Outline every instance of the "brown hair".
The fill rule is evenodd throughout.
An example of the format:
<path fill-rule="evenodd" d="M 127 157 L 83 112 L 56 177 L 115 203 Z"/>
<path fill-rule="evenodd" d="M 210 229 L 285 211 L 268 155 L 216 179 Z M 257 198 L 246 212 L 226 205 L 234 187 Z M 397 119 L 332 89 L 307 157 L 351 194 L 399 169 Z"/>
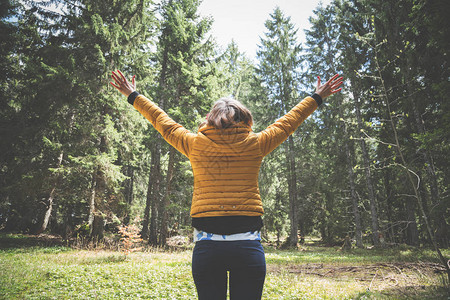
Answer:
<path fill-rule="evenodd" d="M 213 126 L 218 129 L 224 129 L 236 124 L 243 121 L 246 125 L 253 126 L 253 120 L 251 112 L 239 101 L 231 98 L 221 98 L 215 102 L 211 110 L 207 116 L 206 124 Z"/>

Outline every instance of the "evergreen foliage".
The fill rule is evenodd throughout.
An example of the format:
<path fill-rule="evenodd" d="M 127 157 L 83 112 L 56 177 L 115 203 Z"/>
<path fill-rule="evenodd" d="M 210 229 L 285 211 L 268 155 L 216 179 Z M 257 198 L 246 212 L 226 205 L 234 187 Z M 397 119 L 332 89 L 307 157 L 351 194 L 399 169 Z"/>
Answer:
<path fill-rule="evenodd" d="M 450 234 L 450 162 L 449 51 L 448 1 L 402 0 L 336 0 L 315 10 L 305 45 L 297 43 L 297 32 L 287 15 L 277 7 L 267 19 L 256 62 L 242 55 L 234 41 L 222 52 L 208 33 L 213 20 L 198 16 L 198 0 L 169 0 L 156 4 L 147 0 L 131 0 L 125 4 L 110 0 L 44 1 L 10 1 L 0 4 L 0 64 L 2 71 L 0 78 L 0 229 L 9 232 L 41 233 L 45 231 L 60 234 L 67 238 L 82 236 L 93 239 L 117 233 L 118 226 L 128 224 L 137 217 L 141 217 L 142 236 L 153 244 L 165 245 L 168 237 L 191 227 L 189 214 L 193 177 L 188 161 L 162 140 L 145 120 L 118 94 L 108 86 L 110 71 L 120 69 L 137 78 L 138 90 L 160 105 L 170 116 L 192 131 L 196 131 L 214 101 L 223 96 L 233 96 L 246 104 L 254 114 L 254 132 L 263 130 L 303 98 L 313 93 L 317 75 L 327 79 L 335 73 L 342 73 L 346 80 L 343 94 L 329 97 L 284 145 L 269 155 L 262 164 L 259 184 L 265 208 L 263 237 L 280 243 L 288 236 L 287 245 L 294 246 L 306 235 L 318 236 L 326 245 L 341 244 L 348 235 L 361 247 L 365 245 L 385 246 L 399 244 L 449 246 Z"/>

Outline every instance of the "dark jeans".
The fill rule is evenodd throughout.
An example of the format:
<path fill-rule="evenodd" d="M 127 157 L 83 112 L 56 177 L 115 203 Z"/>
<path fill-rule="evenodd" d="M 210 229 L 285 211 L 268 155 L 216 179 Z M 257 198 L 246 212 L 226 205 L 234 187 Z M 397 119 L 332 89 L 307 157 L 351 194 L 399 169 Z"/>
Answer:
<path fill-rule="evenodd" d="M 194 280 L 197 290 L 199 300 L 217 300 L 226 299 L 227 289 L 227 271 L 229 271 L 230 289 L 230 296 L 232 300 L 252 300 L 261 299 L 266 270 L 265 255 L 260 241 L 215 241 L 205 240 L 196 242 L 193 252 L 192 263 L 192 271 Z"/>

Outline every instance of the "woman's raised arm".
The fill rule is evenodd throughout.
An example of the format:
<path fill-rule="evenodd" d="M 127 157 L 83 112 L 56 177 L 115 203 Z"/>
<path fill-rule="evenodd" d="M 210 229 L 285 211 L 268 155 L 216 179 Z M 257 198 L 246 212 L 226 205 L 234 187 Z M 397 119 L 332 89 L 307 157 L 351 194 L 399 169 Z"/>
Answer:
<path fill-rule="evenodd" d="M 111 82 L 111 85 L 118 89 L 119 92 L 128 97 L 128 102 L 134 106 L 154 127 L 162 136 L 166 141 L 180 152 L 186 156 L 190 156 L 189 155 L 193 141 L 196 135 L 192 133 L 169 117 L 166 113 L 150 100 L 144 96 L 136 92 L 135 76 L 132 77 L 132 82 L 130 83 L 118 69 L 116 73 L 112 71 L 112 77 L 115 83 Z"/>
<path fill-rule="evenodd" d="M 257 134 L 260 147 L 263 156 L 267 155 L 277 147 L 284 141 L 299 127 L 301 123 L 313 113 L 322 102 L 322 100 L 331 95 L 342 90 L 337 88 L 342 84 L 343 77 L 339 77 L 339 74 L 336 74 L 323 85 L 321 83 L 320 76 L 318 80 L 315 93 L 311 97 L 307 97 L 299 103 L 289 112 L 264 130 Z"/>

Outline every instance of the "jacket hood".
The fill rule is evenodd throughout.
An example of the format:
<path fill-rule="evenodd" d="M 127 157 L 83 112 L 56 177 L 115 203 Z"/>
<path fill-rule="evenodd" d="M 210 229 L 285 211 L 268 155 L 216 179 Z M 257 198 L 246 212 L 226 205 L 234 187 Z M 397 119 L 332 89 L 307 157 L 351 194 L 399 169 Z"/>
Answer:
<path fill-rule="evenodd" d="M 227 144 L 239 142 L 245 140 L 252 131 L 252 127 L 242 122 L 240 122 L 229 127 L 225 129 L 218 129 L 211 125 L 204 125 L 199 128 L 198 133 L 199 134 L 204 136 L 213 142 L 218 144 L 222 144 L 227 143 Z"/>

